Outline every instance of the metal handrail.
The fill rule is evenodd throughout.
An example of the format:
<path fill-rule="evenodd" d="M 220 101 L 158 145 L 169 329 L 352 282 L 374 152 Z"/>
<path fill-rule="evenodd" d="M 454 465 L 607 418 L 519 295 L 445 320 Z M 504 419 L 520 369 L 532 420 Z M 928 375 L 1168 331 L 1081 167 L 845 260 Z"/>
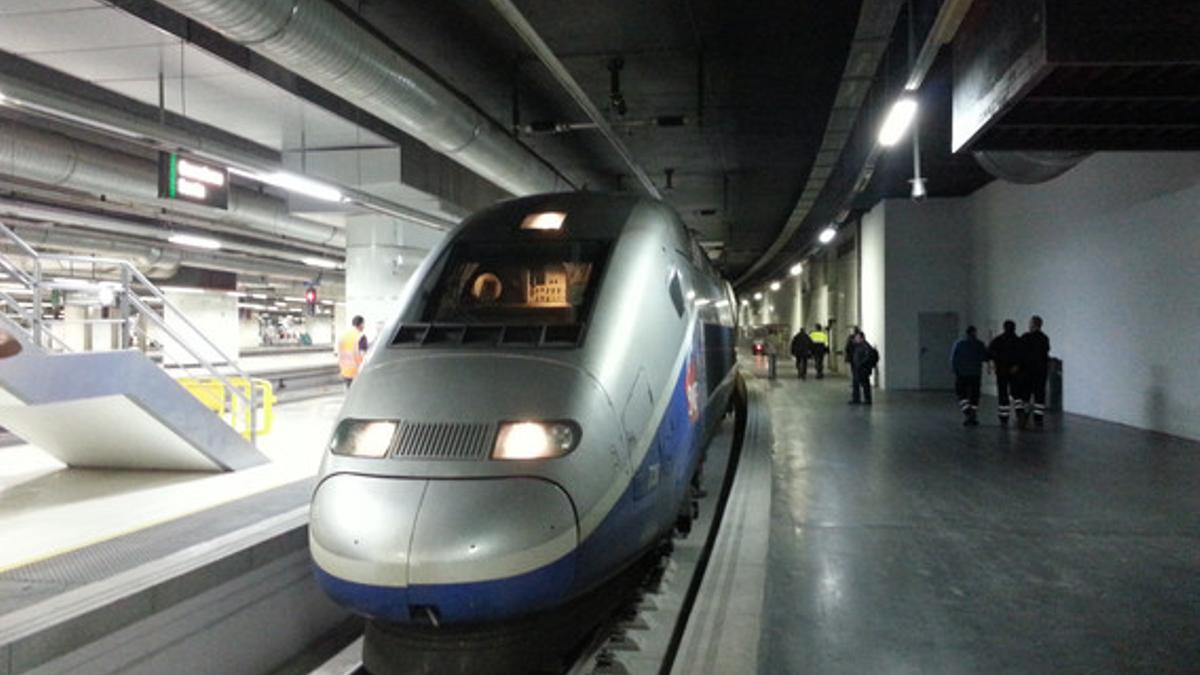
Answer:
<path fill-rule="evenodd" d="M 15 298 L 4 291 L 0 290 L 0 299 L 6 304 L 12 307 L 16 312 L 18 317 L 32 326 L 35 322 L 39 321 L 34 312 L 25 310 Z M 63 350 L 67 352 L 73 351 L 66 342 L 51 331 L 47 330 L 43 329 L 43 334 L 49 338 L 52 343 L 56 344 Z"/>
<path fill-rule="evenodd" d="M 164 318 L 167 310 L 173 311 L 186 328 L 199 338 L 212 352 L 225 361 L 225 365 L 244 381 L 250 381 L 250 377 L 183 313 L 146 277 L 129 261 L 113 258 L 65 255 L 61 254 L 39 254 L 4 224 L 0 222 L 0 233 L 16 245 L 21 252 L 33 261 L 34 271 L 31 277 L 0 252 L 0 259 L 18 280 L 33 291 L 34 312 L 25 318 L 31 323 L 33 341 L 40 345 L 43 333 L 69 350 L 65 342 L 44 328 L 40 312 L 43 271 L 43 262 L 76 263 L 91 265 L 112 265 L 122 272 L 120 298 L 123 315 L 131 306 L 150 319 L 164 334 L 196 361 L 228 391 L 230 395 L 248 406 L 250 422 L 249 437 L 252 444 L 256 442 L 257 412 L 257 397 L 253 385 L 244 394 L 224 373 L 216 367 L 176 331 L 168 326 Z M 163 303 L 163 317 L 149 307 L 133 289 L 135 282 Z M 4 294 L 7 300 L 16 307 L 19 313 L 24 314 L 20 305 Z"/>

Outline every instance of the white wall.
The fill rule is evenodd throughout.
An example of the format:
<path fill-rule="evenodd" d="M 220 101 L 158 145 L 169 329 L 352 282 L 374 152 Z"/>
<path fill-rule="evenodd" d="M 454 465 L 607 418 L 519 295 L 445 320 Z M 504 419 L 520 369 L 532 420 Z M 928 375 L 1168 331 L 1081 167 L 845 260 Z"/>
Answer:
<path fill-rule="evenodd" d="M 887 254 L 885 343 L 888 351 L 881 350 L 881 367 L 887 387 L 894 389 L 920 388 L 918 318 L 921 312 L 954 312 L 959 314 L 961 327 L 968 323 L 971 266 L 970 225 L 962 214 L 960 199 L 915 203 L 908 200 L 889 200 L 883 204 L 886 219 L 885 236 Z M 937 357 L 948 361 L 948 354 Z"/>
<path fill-rule="evenodd" d="M 1012 317 L 1022 329 L 1031 313 L 1044 316 L 1054 355 L 1064 359 L 1064 406 L 1069 411 L 1193 438 L 1200 438 L 1200 376 L 1195 372 L 1200 333 L 1200 153 L 1123 154 L 1106 153 L 1093 156 L 1060 178 L 1034 187 L 995 182 L 963 201 L 963 214 L 974 224 L 972 315 L 982 328 Z"/>
<path fill-rule="evenodd" d="M 201 333 L 227 357 L 236 359 L 239 352 L 240 332 L 236 297 L 223 291 L 201 291 L 187 292 L 167 290 L 163 294 Z M 188 327 L 184 320 L 175 311 L 167 310 L 164 315 L 167 326 L 182 338 L 189 347 L 211 362 L 224 362 L 222 358 Z M 161 331 L 153 329 L 151 333 L 163 346 L 170 357 L 166 362 L 196 363 L 187 351 L 176 345 L 174 341 Z"/>
<path fill-rule="evenodd" d="M 919 386 L 918 314 L 923 311 L 959 311 L 962 325 L 974 323 L 984 338 L 998 330 L 1003 319 L 1015 319 L 1023 332 L 1031 314 L 1043 315 L 1054 355 L 1064 360 L 1064 407 L 1068 411 L 1187 437 L 1200 439 L 1200 377 L 1193 373 L 1200 330 L 1200 153 L 1100 153 L 1054 181 L 1029 187 L 997 181 L 968 197 L 915 204 L 901 200 L 885 202 L 864 216 L 862 242 L 862 307 L 864 330 L 880 347 L 882 384 L 890 389 Z"/>
<path fill-rule="evenodd" d="M 878 372 L 880 387 L 888 387 L 887 370 L 889 348 L 886 339 L 885 325 L 886 303 L 886 261 L 887 263 L 885 204 L 881 203 L 862 217 L 860 230 L 861 278 L 860 300 L 861 314 L 861 328 L 880 352 L 881 360 Z"/>

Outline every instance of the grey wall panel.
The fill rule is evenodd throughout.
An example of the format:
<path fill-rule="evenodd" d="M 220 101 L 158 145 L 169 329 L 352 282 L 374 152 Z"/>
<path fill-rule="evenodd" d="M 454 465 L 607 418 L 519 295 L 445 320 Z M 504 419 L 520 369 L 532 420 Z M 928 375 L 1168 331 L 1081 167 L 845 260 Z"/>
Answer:
<path fill-rule="evenodd" d="M 994 182 L 963 202 L 964 215 L 973 223 L 971 315 L 979 322 L 995 323 L 1013 317 L 1022 328 L 1032 312 L 1044 316 L 1054 355 L 1065 359 L 1064 404 L 1068 411 L 1193 438 L 1200 438 L 1200 380 L 1193 373 L 1200 323 L 1200 153 L 1106 153 L 1095 155 L 1064 176 L 1043 185 L 1028 187 Z"/>

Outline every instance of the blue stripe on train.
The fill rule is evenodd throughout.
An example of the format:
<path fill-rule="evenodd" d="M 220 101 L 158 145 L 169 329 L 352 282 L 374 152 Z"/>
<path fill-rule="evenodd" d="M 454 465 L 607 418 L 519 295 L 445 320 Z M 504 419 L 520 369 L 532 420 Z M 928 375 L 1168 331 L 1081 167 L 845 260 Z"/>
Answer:
<path fill-rule="evenodd" d="M 488 581 L 452 584 L 416 585 L 409 587 L 383 587 L 347 581 L 331 575 L 314 565 L 319 585 L 338 603 L 368 617 L 399 623 L 411 621 L 410 606 L 425 605 L 436 607 L 441 621 L 450 623 L 495 621 L 557 605 L 571 591 L 577 554 L 574 550 L 551 564 L 518 576 Z"/>
<path fill-rule="evenodd" d="M 672 392 L 664 417 L 655 433 L 654 439 L 633 480 L 601 523 L 576 550 L 546 566 L 521 575 L 495 580 L 457 584 L 416 585 L 405 588 L 372 586 L 343 580 L 316 568 L 318 582 L 336 602 L 368 617 L 403 623 L 410 621 L 410 605 L 431 605 L 437 607 L 441 621 L 449 623 L 495 621 L 551 607 L 607 580 L 675 522 L 675 507 L 683 497 L 699 455 L 700 430 L 705 428 L 705 414 L 723 414 L 723 410 L 706 411 L 703 405 L 696 424 L 689 423 L 686 378 L 689 364 L 686 359 Z M 705 377 L 703 356 L 697 364 L 697 377 Z M 702 349 L 691 352 L 702 356 Z"/>

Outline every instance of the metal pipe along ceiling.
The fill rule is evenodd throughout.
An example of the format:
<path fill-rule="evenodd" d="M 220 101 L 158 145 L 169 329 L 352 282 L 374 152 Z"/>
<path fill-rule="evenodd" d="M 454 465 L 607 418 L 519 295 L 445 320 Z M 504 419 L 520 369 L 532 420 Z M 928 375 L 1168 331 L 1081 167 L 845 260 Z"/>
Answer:
<path fill-rule="evenodd" d="M 210 28 L 233 41 L 293 71 L 410 134 L 507 191 L 519 195 L 570 188 L 570 184 L 524 146 L 414 64 L 358 25 L 326 0 L 158 0 L 162 4 Z"/>
<path fill-rule="evenodd" d="M 88 192 L 122 195 L 142 201 L 158 202 L 158 170 L 155 162 L 83 142 L 58 134 L 0 121 L 0 173 L 16 176 L 40 183 Z M 282 202 L 251 190 L 231 186 L 229 211 L 222 212 L 181 202 L 171 205 L 174 209 L 246 226 L 257 231 L 335 247 L 345 247 L 345 233 L 339 228 L 291 216 Z"/>
<path fill-rule="evenodd" d="M 11 224 L 12 229 L 36 250 L 53 250 L 84 254 L 97 254 L 130 260 L 134 265 L 158 278 L 169 277 L 182 265 L 246 275 L 257 275 L 306 282 L 312 281 L 315 271 L 300 264 L 293 265 L 253 258 L 214 253 L 175 250 L 161 246 L 89 236 L 76 232 L 64 232 L 48 227 Z M 339 284 L 342 278 L 340 273 L 325 271 L 321 276 Z"/>

